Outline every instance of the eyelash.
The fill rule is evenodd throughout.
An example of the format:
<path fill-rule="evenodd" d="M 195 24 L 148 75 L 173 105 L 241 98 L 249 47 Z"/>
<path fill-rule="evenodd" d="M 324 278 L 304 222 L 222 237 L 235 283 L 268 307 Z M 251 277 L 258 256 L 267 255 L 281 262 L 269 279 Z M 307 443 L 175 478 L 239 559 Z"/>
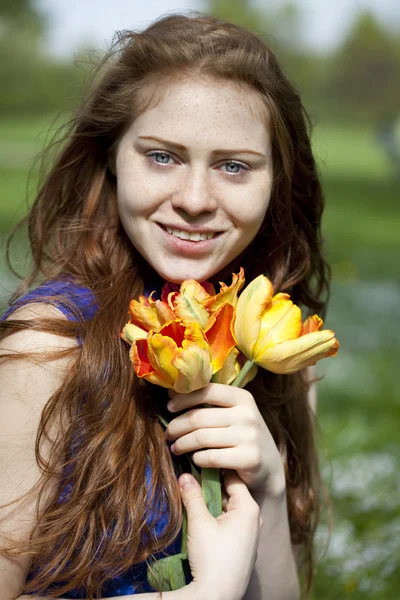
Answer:
<path fill-rule="evenodd" d="M 233 173 L 225 172 L 230 176 L 234 176 L 238 177 L 246 175 L 246 174 L 250 169 L 241 163 L 236 161 L 227 161 L 222 164 L 238 165 L 244 172 Z M 165 163 L 160 163 L 155 160 L 151 160 L 154 156 L 165 155 L 171 158 L 173 158 L 169 152 L 163 151 L 153 151 L 145 156 L 147 156 L 150 159 L 152 163 L 158 166 L 162 165 L 166 167 L 170 165 Z"/>

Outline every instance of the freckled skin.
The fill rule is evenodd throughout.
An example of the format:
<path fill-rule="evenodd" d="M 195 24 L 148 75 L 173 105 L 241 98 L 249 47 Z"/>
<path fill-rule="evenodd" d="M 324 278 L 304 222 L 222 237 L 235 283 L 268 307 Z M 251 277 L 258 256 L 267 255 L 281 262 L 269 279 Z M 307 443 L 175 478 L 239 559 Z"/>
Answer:
<path fill-rule="evenodd" d="M 133 245 L 162 278 L 178 283 L 191 277 L 199 281 L 211 279 L 239 256 L 255 237 L 262 223 L 269 204 L 273 178 L 270 135 L 266 126 L 266 110 L 256 90 L 248 86 L 225 81 L 198 79 L 171 80 L 164 83 L 159 102 L 151 106 L 136 119 L 119 142 L 116 154 L 117 195 L 119 212 L 123 226 Z M 189 226 L 203 226 L 223 233 L 213 244 L 212 249 L 200 255 L 186 255 L 170 246 L 157 223 L 176 225 L 179 230 Z M 169 147 L 155 141 L 140 140 L 138 136 L 153 136 L 185 146 L 187 151 Z M 216 156 L 211 153 L 218 149 L 248 149 L 263 155 L 228 153 Z M 154 151 L 162 154 L 150 156 Z M 236 163 L 249 169 L 240 168 Z"/>

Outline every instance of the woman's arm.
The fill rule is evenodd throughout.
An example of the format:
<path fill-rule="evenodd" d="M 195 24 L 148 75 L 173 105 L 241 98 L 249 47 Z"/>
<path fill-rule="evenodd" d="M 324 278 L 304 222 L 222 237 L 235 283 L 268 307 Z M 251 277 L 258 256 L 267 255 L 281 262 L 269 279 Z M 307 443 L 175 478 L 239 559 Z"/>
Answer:
<path fill-rule="evenodd" d="M 300 589 L 296 566 L 298 560 L 300 548 L 291 544 L 286 501 L 286 494 L 282 491 L 274 497 L 270 497 L 252 492 L 253 497 L 259 505 L 264 524 L 261 531 L 257 558 L 244 600 L 297 600 L 300 596 Z M 317 403 L 316 378 L 316 366 L 307 368 L 306 375 L 310 386 L 308 392 L 308 401 L 313 413 L 316 413 Z"/>
<path fill-rule="evenodd" d="M 47 401 L 60 386 L 73 359 L 71 355 L 57 360 L 38 362 L 26 359 L 20 360 L 9 358 L 5 360 L 4 355 L 17 355 L 21 353 L 59 350 L 76 346 L 76 341 L 48 333 L 30 330 L 22 330 L 5 338 L 0 344 L 0 386 L 0 506 L 13 501 L 29 491 L 42 476 L 35 457 L 35 442 L 42 411 Z M 36 521 L 37 492 L 32 494 L 0 510 L 0 544 L 7 547 L 6 537 L 9 536 L 20 541 L 28 540 Z M 21 595 L 30 566 L 30 560 L 28 556 L 9 557 L 0 551 L 0 595 L 2 600 L 13 600 Z M 63 316 L 58 310 L 44 304 L 36 304 L 17 309 L 10 318 L 23 320 L 38 317 Z M 54 492 L 56 482 L 49 485 L 43 500 Z M 44 446 L 43 451 L 46 458 L 50 450 L 48 446 Z"/>
<path fill-rule="evenodd" d="M 254 499 L 259 506 L 263 525 L 260 534 L 257 557 L 247 590 L 243 600 L 298 600 L 300 596 L 300 589 L 295 560 L 290 537 L 285 491 L 284 489 L 273 495 L 267 495 L 260 492 L 251 492 Z"/>

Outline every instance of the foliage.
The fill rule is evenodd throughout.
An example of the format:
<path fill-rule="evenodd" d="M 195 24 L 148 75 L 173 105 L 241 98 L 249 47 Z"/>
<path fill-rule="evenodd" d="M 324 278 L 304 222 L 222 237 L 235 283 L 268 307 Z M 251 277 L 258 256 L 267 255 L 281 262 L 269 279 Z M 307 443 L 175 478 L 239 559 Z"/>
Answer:
<path fill-rule="evenodd" d="M 73 106 L 82 76 L 81 72 L 69 62 L 58 62 L 52 59 L 43 52 L 42 43 L 42 37 L 46 28 L 46 21 L 35 9 L 31 0 L 21 0 L 10 2 L 6 0 L 0 0 L 0 54 L 7 59 L 0 62 L 0 113 L 9 115 L 26 114 L 42 114 Z"/>

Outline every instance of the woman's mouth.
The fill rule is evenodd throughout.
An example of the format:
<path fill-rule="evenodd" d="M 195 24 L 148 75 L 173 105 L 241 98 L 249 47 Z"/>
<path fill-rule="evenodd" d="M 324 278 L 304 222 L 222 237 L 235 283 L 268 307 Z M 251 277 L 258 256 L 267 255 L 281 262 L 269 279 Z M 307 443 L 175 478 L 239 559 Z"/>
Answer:
<path fill-rule="evenodd" d="M 223 232 L 190 232 L 176 229 L 171 227 L 158 224 L 161 230 L 163 231 L 165 238 L 171 246 L 184 253 L 192 253 L 198 251 L 202 252 L 208 249 L 214 245 L 214 241 L 221 236 Z"/>

